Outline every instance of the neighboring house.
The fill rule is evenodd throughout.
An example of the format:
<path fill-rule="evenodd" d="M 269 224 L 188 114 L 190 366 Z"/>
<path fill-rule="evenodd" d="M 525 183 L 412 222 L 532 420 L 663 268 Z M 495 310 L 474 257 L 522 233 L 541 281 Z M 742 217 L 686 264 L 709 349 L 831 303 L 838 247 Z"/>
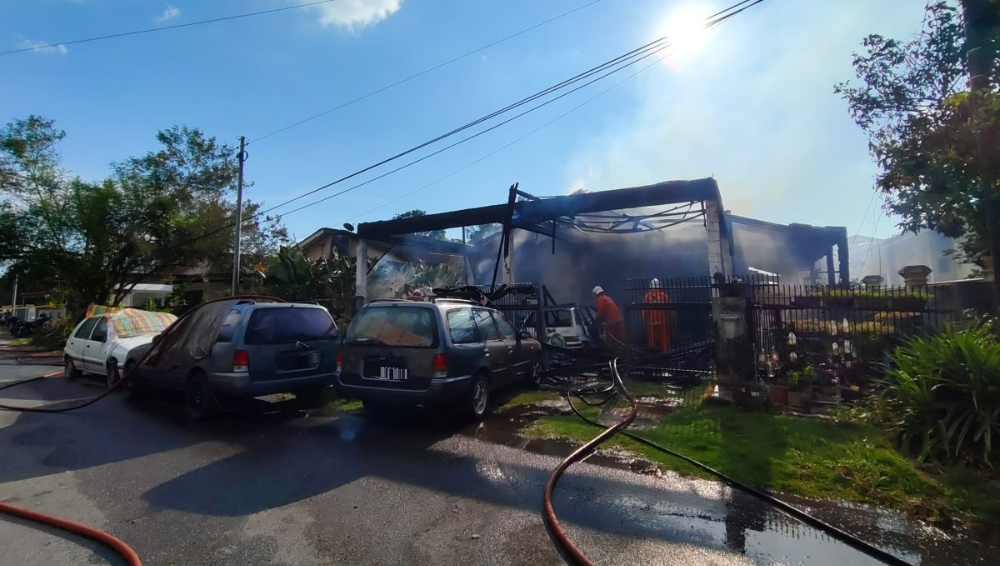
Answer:
<path fill-rule="evenodd" d="M 367 259 L 372 262 L 401 264 L 422 261 L 432 264 L 446 263 L 462 270 L 463 245 L 459 243 L 444 241 L 418 236 L 410 236 L 405 238 L 397 237 L 389 238 L 385 241 L 370 240 L 366 242 Z M 355 233 L 346 230 L 327 228 L 321 228 L 297 244 L 304 254 L 312 260 L 329 259 L 337 257 L 356 257 L 358 246 L 361 240 Z"/>
<path fill-rule="evenodd" d="M 903 267 L 913 265 L 925 265 L 932 270 L 929 279 L 930 284 L 969 278 L 973 273 L 976 265 L 959 262 L 955 254 L 945 254 L 947 250 L 958 249 L 959 243 L 932 230 L 923 230 L 916 234 L 909 232 L 884 239 L 859 236 L 850 239 L 851 272 L 853 277 L 859 280 L 870 275 L 881 275 L 884 279 L 885 284 L 898 285 L 905 283 L 898 273 Z"/>

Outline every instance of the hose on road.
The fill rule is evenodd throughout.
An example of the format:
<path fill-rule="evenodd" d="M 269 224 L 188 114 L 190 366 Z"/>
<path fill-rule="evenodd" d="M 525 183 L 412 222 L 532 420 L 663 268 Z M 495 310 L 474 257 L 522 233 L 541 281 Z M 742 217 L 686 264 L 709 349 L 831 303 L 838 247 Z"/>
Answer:
<path fill-rule="evenodd" d="M 141 566 L 141 561 L 135 551 L 122 541 L 109 534 L 91 527 L 37 512 L 0 503 L 0 512 L 38 523 L 69 531 L 102 543 L 109 547 L 125 559 L 129 566 Z M 76 405 L 65 407 L 23 407 L 0 405 L 0 409 L 17 412 L 44 413 L 63 413 L 83 408 L 93 404 L 106 397 L 133 377 L 135 370 L 146 360 L 163 338 L 176 328 L 181 321 L 207 304 L 225 301 L 249 299 L 286 302 L 279 298 L 259 295 L 240 295 L 213 300 L 199 304 L 179 317 L 159 335 L 153 341 L 151 346 L 130 369 L 126 370 L 120 380 L 101 394 Z M 58 375 L 63 372 L 55 372 L 3 385 L 0 390 L 22 385 Z"/>

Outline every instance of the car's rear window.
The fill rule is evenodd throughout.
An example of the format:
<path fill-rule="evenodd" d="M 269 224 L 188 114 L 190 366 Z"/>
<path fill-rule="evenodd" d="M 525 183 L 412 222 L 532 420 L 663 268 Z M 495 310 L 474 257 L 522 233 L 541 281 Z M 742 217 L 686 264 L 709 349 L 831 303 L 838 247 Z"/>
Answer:
<path fill-rule="evenodd" d="M 325 309 L 313 308 L 279 307 L 281 308 L 261 308 L 254 310 L 250 317 L 244 338 L 244 342 L 249 345 L 277 344 L 334 338 L 338 335 L 335 323 L 330 315 Z"/>
<path fill-rule="evenodd" d="M 427 347 L 435 345 L 437 340 L 436 326 L 433 312 L 425 308 L 368 307 L 359 313 L 348 330 L 346 341 L 352 344 L 363 344 L 405 347 Z"/>

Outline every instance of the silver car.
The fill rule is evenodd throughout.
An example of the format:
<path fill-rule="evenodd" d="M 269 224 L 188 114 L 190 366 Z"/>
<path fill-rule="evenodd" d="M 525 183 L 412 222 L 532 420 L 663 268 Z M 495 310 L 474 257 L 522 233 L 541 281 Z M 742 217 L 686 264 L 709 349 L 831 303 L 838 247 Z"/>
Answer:
<path fill-rule="evenodd" d="M 208 304 L 180 321 L 159 343 L 138 348 L 130 354 L 126 372 L 152 347 L 153 351 L 124 385 L 126 394 L 132 397 L 153 386 L 186 391 L 189 414 L 196 419 L 207 417 L 225 400 L 256 397 L 280 393 L 292 393 L 307 404 L 318 404 L 324 390 L 334 384 L 337 352 L 341 339 L 336 324 L 326 309 L 314 304 L 288 303 L 261 303 L 251 300 L 235 300 Z"/>

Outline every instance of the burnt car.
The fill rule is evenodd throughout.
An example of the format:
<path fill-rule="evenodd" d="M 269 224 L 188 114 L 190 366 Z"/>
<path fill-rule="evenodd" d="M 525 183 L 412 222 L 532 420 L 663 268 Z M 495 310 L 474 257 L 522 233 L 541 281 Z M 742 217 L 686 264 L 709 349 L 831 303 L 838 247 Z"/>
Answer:
<path fill-rule="evenodd" d="M 290 392 L 306 405 L 318 405 L 325 390 L 334 384 L 337 352 L 341 337 L 333 319 L 327 310 L 320 305 L 297 303 L 269 303 L 252 300 L 233 300 L 208 304 L 180 321 L 157 344 L 140 346 L 131 352 L 125 366 L 126 374 L 151 347 L 152 352 L 123 385 L 127 396 L 134 397 L 151 388 L 167 388 L 186 392 L 189 415 L 197 419 L 205 418 L 228 400 L 237 400 Z"/>
<path fill-rule="evenodd" d="M 347 329 L 344 342 L 338 355 L 338 387 L 344 395 L 362 400 L 367 411 L 390 415 L 404 406 L 427 405 L 451 407 L 479 420 L 489 412 L 491 393 L 499 388 L 520 383 L 535 387 L 539 384 L 541 368 L 541 344 L 526 333 L 517 333 L 514 326 L 499 311 L 468 301 L 453 299 L 437 299 L 431 302 L 411 301 L 375 301 L 361 309 Z"/>

